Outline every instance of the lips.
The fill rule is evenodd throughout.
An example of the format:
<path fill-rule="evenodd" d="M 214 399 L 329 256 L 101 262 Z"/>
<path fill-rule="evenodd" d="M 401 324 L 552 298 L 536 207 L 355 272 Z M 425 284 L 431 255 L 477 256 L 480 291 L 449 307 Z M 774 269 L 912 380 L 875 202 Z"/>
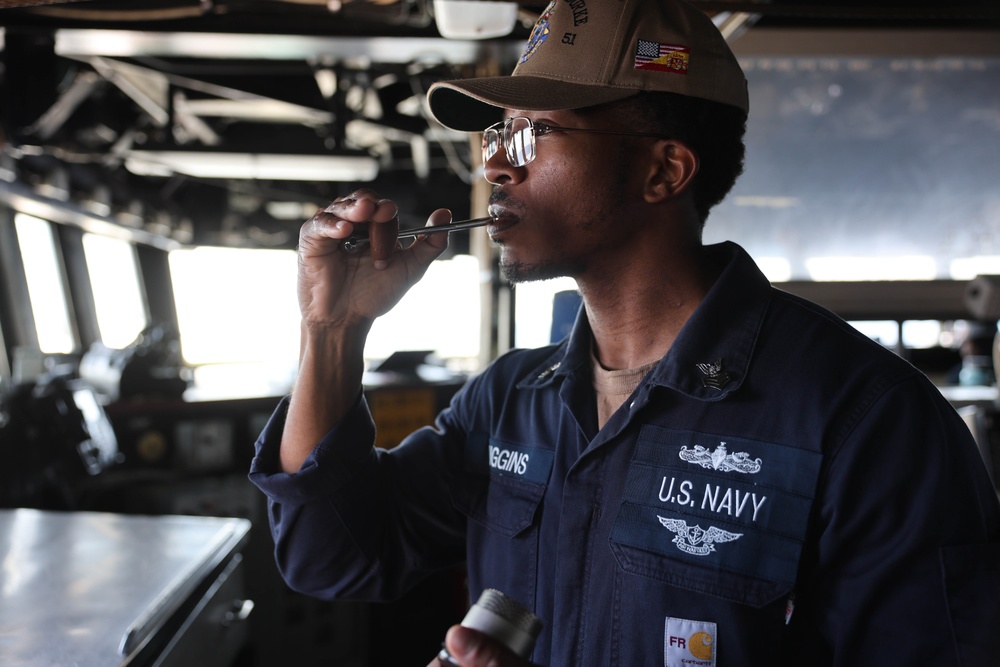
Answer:
<path fill-rule="evenodd" d="M 498 204 L 491 204 L 488 208 L 488 213 L 495 220 L 486 227 L 490 237 L 496 239 L 496 237 L 517 224 L 520 220 L 519 216 Z"/>

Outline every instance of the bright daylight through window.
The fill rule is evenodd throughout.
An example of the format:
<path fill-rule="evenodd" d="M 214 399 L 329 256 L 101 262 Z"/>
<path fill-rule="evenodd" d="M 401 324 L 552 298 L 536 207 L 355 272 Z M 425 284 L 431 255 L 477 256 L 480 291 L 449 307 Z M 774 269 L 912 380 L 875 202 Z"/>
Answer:
<path fill-rule="evenodd" d="M 205 247 L 171 251 L 170 266 L 175 293 L 183 354 L 186 361 L 196 367 L 196 383 L 224 393 L 287 392 L 296 368 L 299 340 L 299 312 L 296 297 L 296 256 L 292 250 L 259 250 Z M 469 255 L 434 262 L 421 282 L 410 291 L 391 312 L 377 321 L 369 336 L 365 356 L 369 362 L 385 358 L 397 350 L 433 350 L 442 358 L 465 360 L 464 368 L 479 354 L 479 262 Z"/>
<path fill-rule="evenodd" d="M 747 168 L 731 195 L 714 210 L 705 229 L 706 244 L 729 238 L 745 246 L 772 280 L 967 280 L 980 273 L 1000 273 L 1000 193 L 995 186 L 1000 157 L 1000 57 L 740 57 L 750 83 L 752 113 L 747 136 Z M 198 248 L 170 253 L 185 358 L 208 372 L 213 364 L 267 365 L 268 373 L 253 371 L 250 378 L 277 377 L 286 385 L 294 371 L 298 346 L 298 312 L 295 300 L 295 259 L 292 251 Z M 365 353 L 370 362 L 399 350 L 436 350 L 439 357 L 473 360 L 478 356 L 480 267 L 473 257 L 461 256 L 435 263 L 426 276 L 389 315 L 376 322 Z M 550 342 L 553 294 L 575 287 L 570 280 L 517 286 L 515 345 L 534 346 Z M 899 325 L 891 321 L 859 325 L 884 344 L 895 345 L 902 330 L 905 345 L 932 345 L 941 329 L 937 323 Z"/>
<path fill-rule="evenodd" d="M 148 320 L 139 277 L 134 247 L 128 241 L 92 234 L 84 234 L 82 241 L 93 293 L 97 318 L 103 344 L 110 348 L 121 349 L 134 342 L 141 331 L 146 327 Z"/>
<path fill-rule="evenodd" d="M 76 339 L 71 323 L 63 280 L 64 275 L 51 223 L 29 215 L 17 214 L 15 218 L 15 226 L 28 286 L 29 297 L 40 349 L 43 353 L 56 354 L 73 352 L 76 346 Z"/>

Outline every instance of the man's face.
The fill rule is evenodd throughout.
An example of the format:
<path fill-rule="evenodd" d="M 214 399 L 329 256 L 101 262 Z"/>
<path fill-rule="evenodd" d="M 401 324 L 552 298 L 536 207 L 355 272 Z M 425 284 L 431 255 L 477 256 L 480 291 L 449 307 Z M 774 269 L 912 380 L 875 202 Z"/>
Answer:
<path fill-rule="evenodd" d="M 540 280 L 561 276 L 581 278 L 602 270 L 613 270 L 626 254 L 631 230 L 637 222 L 629 207 L 640 196 L 636 152 L 648 145 L 626 137 L 553 130 L 536 138 L 537 155 L 533 161 L 522 167 L 512 167 L 503 148 L 486 163 L 484 176 L 496 186 L 489 203 L 499 222 L 489 227 L 492 238 L 501 248 L 500 269 L 510 282 Z M 511 110 L 505 116 L 526 116 L 534 122 L 561 126 L 613 130 L 628 130 L 616 121 L 613 111 L 582 115 L 572 111 L 535 112 Z"/>

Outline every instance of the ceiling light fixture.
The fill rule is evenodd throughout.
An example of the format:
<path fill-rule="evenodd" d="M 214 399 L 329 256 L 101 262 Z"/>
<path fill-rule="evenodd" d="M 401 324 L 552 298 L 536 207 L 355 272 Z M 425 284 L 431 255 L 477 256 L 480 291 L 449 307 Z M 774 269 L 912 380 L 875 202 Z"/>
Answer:
<path fill-rule="evenodd" d="M 174 151 L 132 150 L 125 159 L 125 167 L 135 175 L 167 177 L 179 173 L 198 178 L 321 181 L 338 182 L 371 181 L 378 175 L 378 161 L 369 155 L 318 155 Z"/>
<path fill-rule="evenodd" d="M 487 39 L 509 35 L 515 26 L 519 5 L 513 2 L 470 0 L 434 0 L 433 4 L 435 20 L 439 33 L 447 39 Z"/>

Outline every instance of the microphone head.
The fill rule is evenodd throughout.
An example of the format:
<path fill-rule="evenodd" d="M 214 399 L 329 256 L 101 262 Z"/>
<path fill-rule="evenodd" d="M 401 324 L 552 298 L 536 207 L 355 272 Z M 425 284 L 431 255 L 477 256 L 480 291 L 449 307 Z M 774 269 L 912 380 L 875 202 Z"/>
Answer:
<path fill-rule="evenodd" d="M 533 650 L 536 641 L 542 630 L 543 623 L 535 614 L 518 602 L 495 589 L 485 589 L 476 603 L 470 609 L 460 625 L 485 633 L 500 642 L 519 657 L 527 659 Z"/>

